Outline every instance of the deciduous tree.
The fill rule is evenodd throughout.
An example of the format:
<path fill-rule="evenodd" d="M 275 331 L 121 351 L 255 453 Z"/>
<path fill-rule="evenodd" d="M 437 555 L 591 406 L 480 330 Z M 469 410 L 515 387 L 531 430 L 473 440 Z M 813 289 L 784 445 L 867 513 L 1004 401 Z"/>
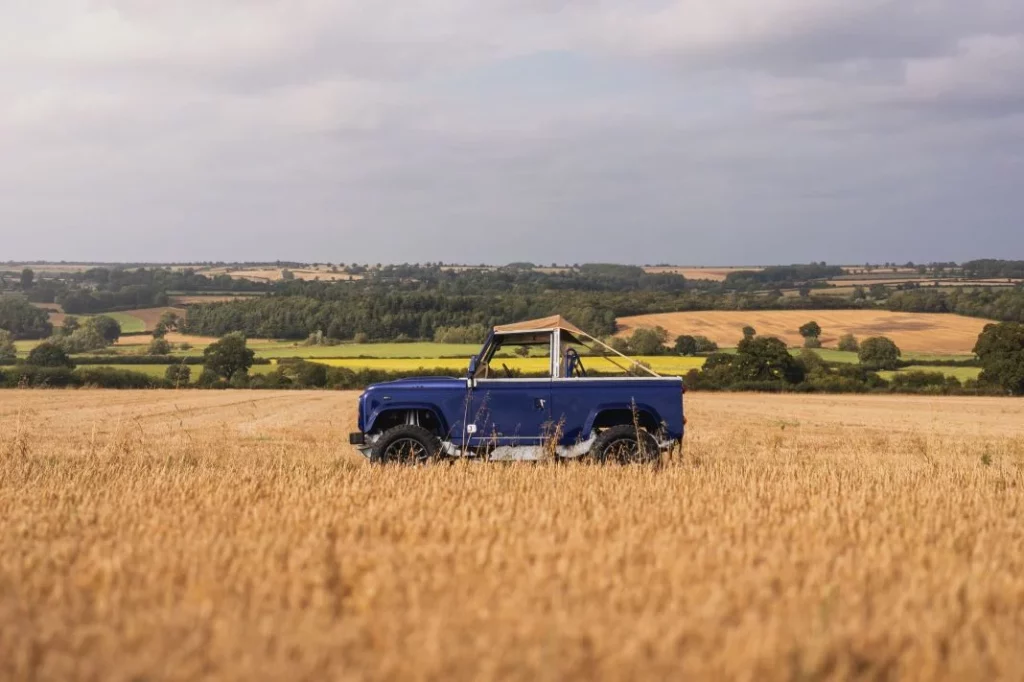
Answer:
<path fill-rule="evenodd" d="M 697 341 L 692 335 L 681 335 L 676 338 L 674 345 L 675 350 L 679 355 L 690 356 L 697 354 Z"/>
<path fill-rule="evenodd" d="M 849 333 L 841 336 L 838 341 L 837 347 L 839 351 L 857 352 L 859 348 L 859 344 L 857 339 L 853 334 Z"/>
<path fill-rule="evenodd" d="M 166 380 L 176 387 L 184 386 L 189 383 L 191 376 L 191 369 L 188 365 L 182 364 L 175 364 L 167 367 L 165 374 Z"/>
<path fill-rule="evenodd" d="M 811 338 L 818 338 L 821 334 L 822 330 L 816 321 L 810 321 L 799 327 L 799 332 L 804 339 Z"/>
<path fill-rule="evenodd" d="M 16 347 L 14 343 L 13 335 L 7 330 L 0 329 L 0 359 L 5 360 L 15 359 L 16 355 Z"/>
<path fill-rule="evenodd" d="M 26 361 L 30 365 L 45 367 L 59 367 L 74 368 L 74 364 L 65 351 L 58 345 L 50 342 L 43 342 L 31 350 Z"/>
<path fill-rule="evenodd" d="M 236 332 L 225 336 L 218 341 L 211 344 L 204 351 L 204 368 L 225 379 L 231 379 L 239 373 L 245 374 L 253 364 L 255 353 L 246 347 L 246 339 L 244 335 Z"/>
<path fill-rule="evenodd" d="M 784 342 L 774 337 L 755 337 L 741 341 L 735 358 L 732 364 L 732 369 L 737 380 L 744 381 L 774 381 L 781 380 L 791 383 L 798 383 L 804 379 L 804 368 L 789 352 Z"/>
<path fill-rule="evenodd" d="M 975 346 L 974 351 L 981 361 L 983 369 L 980 380 L 997 385 L 1014 395 L 1024 395 L 1024 323 L 1001 323 L 986 325 Z"/>
<path fill-rule="evenodd" d="M 668 338 L 668 332 L 663 328 L 658 326 L 653 328 L 639 328 L 634 331 L 629 340 L 629 347 L 634 354 L 641 355 L 658 355 L 665 352 L 665 343 Z"/>
<path fill-rule="evenodd" d="M 105 315 L 99 315 L 88 319 L 85 326 L 94 330 L 107 341 L 108 345 L 116 342 L 122 333 L 121 325 L 113 318 Z"/>
<path fill-rule="evenodd" d="M 901 352 L 894 342 L 886 337 L 871 337 L 860 343 L 858 356 L 861 363 L 871 368 L 892 370 L 897 368 Z"/>
<path fill-rule="evenodd" d="M 147 351 L 148 355 L 168 355 L 171 351 L 171 345 L 164 337 L 155 337 L 148 346 Z"/>
<path fill-rule="evenodd" d="M 718 344 L 707 337 L 700 335 L 694 336 L 696 347 L 696 353 L 713 353 L 719 350 Z"/>

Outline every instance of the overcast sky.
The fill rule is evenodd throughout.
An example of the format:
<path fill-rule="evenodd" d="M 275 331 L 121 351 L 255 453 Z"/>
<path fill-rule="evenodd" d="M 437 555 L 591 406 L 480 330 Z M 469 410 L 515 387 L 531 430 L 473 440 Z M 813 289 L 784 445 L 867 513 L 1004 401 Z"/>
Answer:
<path fill-rule="evenodd" d="M 0 260 L 293 260 L 343 262 L 585 262 L 709 264 L 962 260 L 978 257 L 1024 258 L 1024 2 L 1017 0 L 269 0 L 0 0 Z"/>

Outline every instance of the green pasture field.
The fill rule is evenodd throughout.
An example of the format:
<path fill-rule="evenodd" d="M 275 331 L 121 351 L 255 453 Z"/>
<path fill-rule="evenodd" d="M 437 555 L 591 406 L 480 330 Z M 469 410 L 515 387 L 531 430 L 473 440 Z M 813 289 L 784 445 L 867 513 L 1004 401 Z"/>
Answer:
<path fill-rule="evenodd" d="M 914 365 L 894 371 L 882 371 L 878 372 L 879 376 L 887 380 L 891 381 L 896 374 L 914 371 L 933 372 L 939 372 L 948 377 L 954 377 L 963 382 L 972 379 L 977 379 L 981 371 L 981 368 L 975 367 L 946 367 L 940 366 Z"/>
<path fill-rule="evenodd" d="M 824 348 L 810 349 L 814 351 L 821 359 L 827 362 L 855 364 L 859 364 L 859 360 L 857 353 L 853 352 Z M 790 348 L 790 354 L 798 358 L 803 348 Z"/>
<path fill-rule="evenodd" d="M 906 351 L 902 353 L 902 359 L 912 361 L 919 361 L 923 362 L 934 361 L 962 361 L 971 360 L 976 357 L 972 354 L 940 354 L 924 352 L 916 352 Z"/>
<path fill-rule="evenodd" d="M 14 342 L 18 357 L 26 357 L 33 348 L 41 342 L 37 340 L 19 340 Z"/>
<path fill-rule="evenodd" d="M 116 320 L 119 324 L 123 333 L 130 333 L 143 332 L 146 330 L 144 320 L 127 313 L 119 312 L 103 314 Z M 85 318 L 79 318 L 84 321 Z"/>
<path fill-rule="evenodd" d="M 92 317 L 94 317 L 102 315 L 116 320 L 121 327 L 122 333 L 136 333 L 146 331 L 145 323 L 142 319 L 125 312 L 111 312 L 107 313 L 100 313 L 96 315 L 71 315 L 78 319 L 79 323 L 83 323 Z"/>
<path fill-rule="evenodd" d="M 904 351 L 901 356 L 903 360 L 924 362 L 939 361 L 965 361 L 975 358 L 970 354 L 941 354 L 922 352 Z M 860 363 L 856 352 L 847 351 L 825 348 L 813 349 L 823 360 L 829 362 L 855 364 Z M 790 348 L 791 355 L 799 356 L 801 348 Z M 735 349 L 727 349 L 726 352 L 735 352 Z"/>

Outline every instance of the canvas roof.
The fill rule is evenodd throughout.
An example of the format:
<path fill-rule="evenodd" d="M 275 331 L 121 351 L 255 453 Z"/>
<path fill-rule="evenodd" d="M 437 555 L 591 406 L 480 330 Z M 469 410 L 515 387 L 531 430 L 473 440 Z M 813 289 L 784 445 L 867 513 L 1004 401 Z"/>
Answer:
<path fill-rule="evenodd" d="M 573 333 L 587 334 L 585 332 L 566 320 L 560 314 L 546 317 L 504 325 L 499 325 L 494 327 L 495 334 L 520 333 L 525 333 L 537 331 L 547 331 L 558 329 Z"/>

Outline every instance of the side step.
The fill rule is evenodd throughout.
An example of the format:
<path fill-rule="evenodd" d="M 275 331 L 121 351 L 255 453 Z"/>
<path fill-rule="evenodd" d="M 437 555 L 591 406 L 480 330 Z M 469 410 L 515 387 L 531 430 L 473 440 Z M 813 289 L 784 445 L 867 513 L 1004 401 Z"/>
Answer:
<path fill-rule="evenodd" d="M 549 458 L 550 450 L 542 445 L 531 445 L 529 446 L 498 446 L 486 452 L 486 460 L 491 461 L 539 461 Z M 577 458 L 587 454 L 596 437 L 593 437 L 570 446 L 559 446 L 554 450 L 560 458 Z M 480 456 L 475 452 L 462 450 L 448 440 L 442 444 L 442 453 L 452 457 L 475 457 Z"/>

